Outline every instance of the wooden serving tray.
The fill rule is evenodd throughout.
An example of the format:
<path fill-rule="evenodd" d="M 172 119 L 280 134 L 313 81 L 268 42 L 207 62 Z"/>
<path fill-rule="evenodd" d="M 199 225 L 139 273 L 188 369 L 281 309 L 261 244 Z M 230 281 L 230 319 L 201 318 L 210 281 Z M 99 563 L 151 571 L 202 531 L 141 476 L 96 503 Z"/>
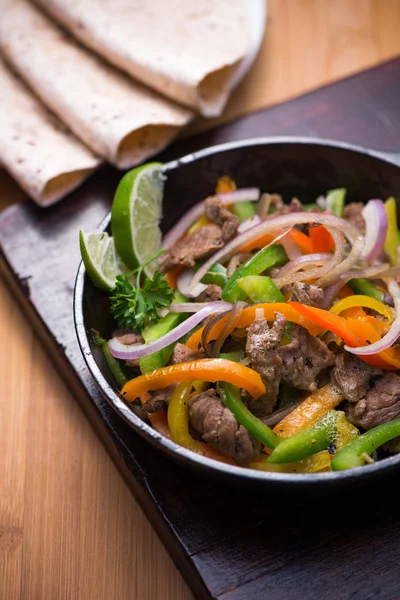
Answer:
<path fill-rule="evenodd" d="M 45 210 L 30 203 L 12 206 L 0 215 L 1 265 L 7 280 L 61 372 L 196 596 L 201 599 L 237 600 L 260 599 L 278 600 L 331 598 L 388 600 L 400 598 L 400 567 L 398 541 L 400 534 L 400 513 L 395 493 L 390 489 L 396 482 L 391 478 L 384 488 L 364 490 L 362 498 L 355 496 L 296 498 L 272 498 L 252 488 L 239 489 L 204 479 L 167 459 L 132 431 L 99 393 L 83 361 L 75 335 L 72 312 L 73 286 L 79 260 L 77 237 L 78 228 L 95 229 L 108 210 L 120 173 L 107 167 L 94 176 L 65 202 Z M 385 150 L 400 152 L 400 63 L 398 59 L 279 106 L 250 115 L 222 128 L 173 145 L 159 160 L 168 160 L 209 145 L 250 137 L 295 134 L 335 138 Z"/>

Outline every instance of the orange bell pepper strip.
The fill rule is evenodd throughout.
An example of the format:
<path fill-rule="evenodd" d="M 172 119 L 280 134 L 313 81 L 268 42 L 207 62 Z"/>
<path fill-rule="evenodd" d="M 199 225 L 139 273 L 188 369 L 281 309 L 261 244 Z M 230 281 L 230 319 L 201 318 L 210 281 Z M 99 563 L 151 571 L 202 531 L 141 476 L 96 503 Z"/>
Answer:
<path fill-rule="evenodd" d="M 270 244 L 274 240 L 276 236 L 269 234 L 263 234 L 259 237 L 254 239 L 244 244 L 240 247 L 238 251 L 244 253 L 250 252 L 255 249 L 262 248 Z"/>
<path fill-rule="evenodd" d="M 262 303 L 252 305 L 244 309 L 236 325 L 238 329 L 247 327 L 256 319 L 256 309 L 264 309 L 264 318 L 270 321 L 274 321 L 276 312 L 283 314 L 289 322 L 296 323 L 306 328 L 313 336 L 323 331 L 324 327 L 320 327 L 311 319 L 306 318 L 291 306 L 289 305 L 294 303 Z M 202 334 L 204 327 L 193 333 L 186 343 L 189 348 L 196 351 L 201 343 Z M 222 330 L 228 318 L 228 315 L 218 321 L 211 330 L 208 337 L 209 341 L 215 340 Z"/>
<path fill-rule="evenodd" d="M 155 413 L 146 413 L 152 425 L 155 430 L 166 438 L 171 439 L 171 436 L 168 424 L 167 416 L 165 410 L 161 410 Z M 150 399 L 150 394 L 146 393 L 139 397 L 142 405 Z"/>
<path fill-rule="evenodd" d="M 330 312 L 337 314 L 342 313 L 345 309 L 357 307 L 358 308 L 365 307 L 374 310 L 385 317 L 390 325 L 393 322 L 394 316 L 393 310 L 381 302 L 369 296 L 357 294 L 340 300 L 337 302 L 330 308 Z"/>
<path fill-rule="evenodd" d="M 299 248 L 304 254 L 310 254 L 314 253 L 314 249 L 313 244 L 309 236 L 302 232 L 294 229 L 289 230 L 289 235 Z"/>
<path fill-rule="evenodd" d="M 378 319 L 372 316 L 366 314 L 364 310 L 360 307 L 352 307 L 346 309 L 341 313 L 343 317 L 357 319 L 371 324 L 381 336 L 385 335 L 389 331 L 389 326 L 387 322 Z"/>
<path fill-rule="evenodd" d="M 179 266 L 175 267 L 166 273 L 165 278 L 169 286 L 172 290 L 176 290 L 177 288 L 177 278 L 179 273 L 182 269 L 182 267 Z"/>
<path fill-rule="evenodd" d="M 328 412 L 333 409 L 343 400 L 343 396 L 336 386 L 329 383 L 310 395 L 298 406 L 275 426 L 273 430 L 277 435 L 286 438 L 291 436 L 299 431 L 312 425 L 322 418 Z"/>
<path fill-rule="evenodd" d="M 310 227 L 309 231 L 309 235 L 313 248 L 313 253 L 328 253 L 336 247 L 331 236 L 327 230 L 324 226 L 318 226 L 316 227 Z"/>
<path fill-rule="evenodd" d="M 220 194 L 233 191 L 237 189 L 237 188 L 236 184 L 234 180 L 228 176 L 221 176 L 218 180 L 215 188 L 215 192 L 216 194 Z"/>
<path fill-rule="evenodd" d="M 163 389 L 173 383 L 186 381 L 197 380 L 212 382 L 224 381 L 235 385 L 245 390 L 256 399 L 267 390 L 259 374 L 248 367 L 232 361 L 218 358 L 219 359 L 201 359 L 172 365 L 160 368 L 130 380 L 122 387 L 121 394 L 125 399 L 131 402 L 151 390 Z"/>
<path fill-rule="evenodd" d="M 374 328 L 368 324 L 355 319 L 348 319 L 322 309 L 306 306 L 300 303 L 294 302 L 287 303 L 293 306 L 296 310 L 325 329 L 331 331 L 344 340 L 347 345 L 351 347 L 357 347 L 366 345 L 369 341 L 373 343 L 379 336 Z M 385 359 L 390 357 L 390 354 L 385 354 L 386 350 L 376 355 L 366 356 L 359 356 L 364 362 L 388 370 L 393 370 L 395 367 Z"/>

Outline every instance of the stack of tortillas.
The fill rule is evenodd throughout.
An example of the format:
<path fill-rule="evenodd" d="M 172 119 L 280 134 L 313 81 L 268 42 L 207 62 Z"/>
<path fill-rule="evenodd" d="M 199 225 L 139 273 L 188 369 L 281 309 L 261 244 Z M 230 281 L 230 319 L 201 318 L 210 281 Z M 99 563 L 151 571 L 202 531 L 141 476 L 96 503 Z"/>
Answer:
<path fill-rule="evenodd" d="M 103 162 L 107 161 L 119 168 L 129 168 L 147 159 L 165 147 L 184 126 L 198 113 L 208 116 L 219 115 L 227 102 L 236 70 L 248 51 L 249 33 L 246 0 L 152 0 L 148 2 L 133 0 L 34 0 L 0 0 L 0 162 L 37 203 L 48 206 L 75 188 Z"/>

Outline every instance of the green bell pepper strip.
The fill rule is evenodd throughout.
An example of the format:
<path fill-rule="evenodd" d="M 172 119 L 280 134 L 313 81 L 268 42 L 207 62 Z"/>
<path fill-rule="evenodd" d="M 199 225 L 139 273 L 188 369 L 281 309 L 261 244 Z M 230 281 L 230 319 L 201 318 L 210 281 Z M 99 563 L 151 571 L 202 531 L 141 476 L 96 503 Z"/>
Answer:
<path fill-rule="evenodd" d="M 128 380 L 125 374 L 122 370 L 118 360 L 111 353 L 107 341 L 100 336 L 99 332 L 95 330 L 91 330 L 93 338 L 95 344 L 101 348 L 108 366 L 119 387 L 122 388 Z"/>
<path fill-rule="evenodd" d="M 397 250 L 398 246 L 398 236 L 397 213 L 397 205 L 396 201 L 394 197 L 390 197 L 385 203 L 385 208 L 388 218 L 388 228 L 385 242 L 384 246 L 384 250 L 388 256 L 392 266 L 396 266 L 398 261 L 398 254 Z"/>
<path fill-rule="evenodd" d="M 234 362 L 239 362 L 245 358 L 245 351 L 243 350 L 236 350 L 231 352 L 221 353 L 219 354 L 219 358 L 230 360 Z"/>
<path fill-rule="evenodd" d="M 220 286 L 222 288 L 224 288 L 228 281 L 227 273 L 227 269 L 222 265 L 218 263 L 212 266 L 208 272 L 204 276 L 201 281 L 203 283 L 208 285 L 213 284 Z"/>
<path fill-rule="evenodd" d="M 220 393 L 224 402 L 234 415 L 239 423 L 245 427 L 249 433 L 269 448 L 274 449 L 283 440 L 266 425 L 254 415 L 249 410 L 242 401 L 239 388 L 231 384 L 221 382 L 218 387 Z"/>
<path fill-rule="evenodd" d="M 244 291 L 253 303 L 286 302 L 285 298 L 279 289 L 269 276 L 251 275 L 237 280 L 237 285 Z"/>
<path fill-rule="evenodd" d="M 302 205 L 305 212 L 309 212 L 311 210 L 317 209 L 321 210 L 321 207 L 316 203 L 306 203 Z"/>
<path fill-rule="evenodd" d="M 267 462 L 275 464 L 289 463 L 301 460 L 319 452 L 325 449 L 331 444 L 335 442 L 337 434 L 336 423 L 340 414 L 340 411 L 330 411 L 321 418 L 318 422 L 303 430 L 302 430 L 288 438 L 282 439 L 269 458 Z"/>
<path fill-rule="evenodd" d="M 275 266 L 280 266 L 288 261 L 284 248 L 280 245 L 275 245 L 262 249 L 246 262 L 237 269 L 235 271 L 229 279 L 222 292 L 222 296 L 223 300 L 234 303 L 240 300 L 243 301 L 246 299 L 246 294 L 238 285 L 237 280 L 248 276 L 259 275 L 265 271 Z"/>
<path fill-rule="evenodd" d="M 239 221 L 242 222 L 248 218 L 255 215 L 257 212 L 257 203 L 249 201 L 239 202 L 234 204 L 231 208 L 231 212 L 238 217 Z"/>
<path fill-rule="evenodd" d="M 400 435 L 400 418 L 380 425 L 366 432 L 347 445 L 337 453 L 331 464 L 332 470 L 343 470 L 353 468 L 359 466 L 363 466 L 372 452 L 379 447 Z"/>
<path fill-rule="evenodd" d="M 339 188 L 337 189 L 329 190 L 326 195 L 326 204 L 328 209 L 336 216 L 343 217 L 345 201 L 346 193 L 346 188 Z"/>
<path fill-rule="evenodd" d="M 347 285 L 357 294 L 365 295 L 373 298 L 378 301 L 383 302 L 385 295 L 383 291 L 378 288 L 367 279 L 363 278 L 356 278 L 348 281 Z"/>
<path fill-rule="evenodd" d="M 146 343 L 149 343 L 158 339 L 172 330 L 178 325 L 187 317 L 187 313 L 168 313 L 165 317 L 161 318 L 158 322 L 147 327 L 142 331 L 142 335 Z M 154 370 L 165 366 L 173 352 L 174 344 L 172 344 L 160 350 L 139 359 L 140 369 L 142 374 L 148 373 Z M 188 301 L 180 292 L 176 290 L 174 296 L 173 304 Z"/>

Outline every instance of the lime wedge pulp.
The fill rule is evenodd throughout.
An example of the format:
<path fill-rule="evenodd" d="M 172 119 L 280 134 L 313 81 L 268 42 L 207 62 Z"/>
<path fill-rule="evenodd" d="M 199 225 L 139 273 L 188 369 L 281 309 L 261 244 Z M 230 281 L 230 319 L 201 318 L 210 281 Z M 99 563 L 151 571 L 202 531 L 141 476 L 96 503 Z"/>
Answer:
<path fill-rule="evenodd" d="M 79 236 L 81 256 L 88 275 L 96 287 L 105 291 L 109 291 L 114 288 L 117 274 L 129 272 L 127 268 L 122 262 L 116 252 L 113 238 L 109 236 L 106 232 L 98 233 L 86 233 L 81 230 Z"/>
<path fill-rule="evenodd" d="M 150 163 L 131 170 L 124 175 L 119 184 L 114 197 L 111 213 L 111 228 L 116 250 L 123 262 L 132 270 L 150 259 L 160 250 L 162 238 L 159 224 L 162 214 L 162 206 L 164 186 L 163 163 Z M 147 275 L 152 276 L 155 267 L 151 263 L 144 268 Z"/>

